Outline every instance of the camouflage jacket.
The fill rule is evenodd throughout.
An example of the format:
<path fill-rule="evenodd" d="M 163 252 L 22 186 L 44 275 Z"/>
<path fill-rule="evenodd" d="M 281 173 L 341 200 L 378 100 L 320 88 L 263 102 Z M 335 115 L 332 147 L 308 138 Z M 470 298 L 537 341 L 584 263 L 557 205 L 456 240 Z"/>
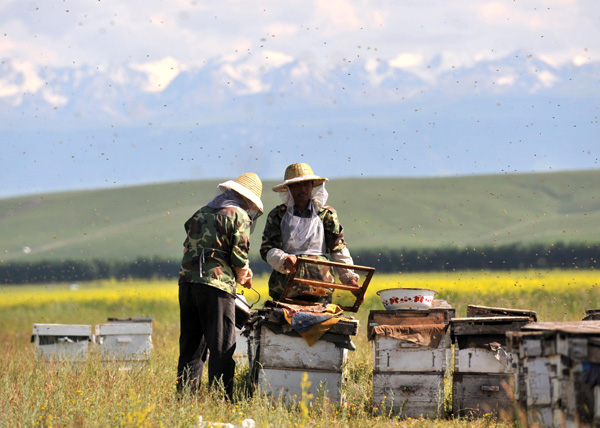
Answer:
<path fill-rule="evenodd" d="M 249 241 L 251 221 L 249 217 L 243 209 L 232 207 L 225 207 L 217 209 L 204 206 L 193 215 L 185 224 L 187 236 L 184 242 L 184 253 L 180 270 L 179 283 L 187 282 L 204 284 L 218 288 L 229 293 L 236 293 L 236 276 L 231 267 L 245 267 L 248 263 Z"/>
<path fill-rule="evenodd" d="M 268 251 L 274 248 L 282 249 L 283 245 L 281 233 L 281 222 L 287 210 L 286 204 L 281 204 L 273 209 L 268 215 L 264 229 L 260 251 L 261 258 L 266 261 Z M 343 228 L 339 221 L 336 211 L 331 207 L 326 205 L 319 210 L 318 215 L 323 222 L 326 252 L 330 253 L 335 251 L 339 251 L 346 247 L 344 236 Z M 269 280 L 269 294 L 274 300 L 278 300 L 284 290 L 288 275 L 273 270 Z M 328 259 L 323 256 L 304 256 L 309 258 Z"/>

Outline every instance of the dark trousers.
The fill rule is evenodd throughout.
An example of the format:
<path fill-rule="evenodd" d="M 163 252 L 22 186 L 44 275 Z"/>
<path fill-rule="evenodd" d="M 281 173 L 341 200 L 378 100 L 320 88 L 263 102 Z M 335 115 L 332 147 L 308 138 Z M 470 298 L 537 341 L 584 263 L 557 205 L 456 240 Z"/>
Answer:
<path fill-rule="evenodd" d="M 190 283 L 180 283 L 179 288 L 180 326 L 180 353 L 177 373 L 178 381 L 177 388 L 180 392 L 186 385 L 193 391 L 197 390 L 200 385 L 203 367 L 209 350 L 210 354 L 208 366 L 209 385 L 213 385 L 215 381 L 222 380 L 228 398 L 232 400 L 235 363 L 233 356 L 236 344 L 235 329 L 235 302 L 233 296 L 212 286 Z"/>

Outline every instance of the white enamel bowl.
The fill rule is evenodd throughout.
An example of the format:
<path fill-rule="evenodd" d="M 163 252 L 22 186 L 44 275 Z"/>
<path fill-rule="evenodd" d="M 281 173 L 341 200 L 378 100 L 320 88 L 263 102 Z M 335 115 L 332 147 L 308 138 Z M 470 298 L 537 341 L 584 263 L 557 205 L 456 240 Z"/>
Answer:
<path fill-rule="evenodd" d="M 377 293 L 381 298 L 383 305 L 386 310 L 425 310 L 430 308 L 437 291 L 431 289 L 411 288 L 394 288 L 377 291 Z"/>

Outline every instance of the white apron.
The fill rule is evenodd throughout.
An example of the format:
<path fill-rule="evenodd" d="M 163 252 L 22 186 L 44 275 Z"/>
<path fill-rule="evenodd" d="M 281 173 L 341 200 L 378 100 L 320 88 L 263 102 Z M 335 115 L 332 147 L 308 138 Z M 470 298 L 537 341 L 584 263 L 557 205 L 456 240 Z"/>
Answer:
<path fill-rule="evenodd" d="M 324 255 L 326 251 L 323 224 L 316 211 L 316 206 L 311 201 L 311 208 L 312 214 L 310 218 L 303 218 L 298 216 L 294 216 L 292 210 L 288 210 L 282 219 L 281 226 L 283 247 L 283 251 L 288 254 L 297 255 L 305 254 L 306 255 Z"/>
<path fill-rule="evenodd" d="M 282 249 L 285 253 L 295 255 L 324 255 L 326 251 L 323 222 L 318 215 L 320 207 L 324 206 L 327 200 L 328 195 L 323 184 L 314 189 L 309 208 L 311 212 L 311 218 L 304 218 L 293 215 L 294 205 L 290 192 L 286 192 L 281 195 L 287 207 L 287 211 L 283 218 L 280 226 L 281 228 L 283 247 Z"/>

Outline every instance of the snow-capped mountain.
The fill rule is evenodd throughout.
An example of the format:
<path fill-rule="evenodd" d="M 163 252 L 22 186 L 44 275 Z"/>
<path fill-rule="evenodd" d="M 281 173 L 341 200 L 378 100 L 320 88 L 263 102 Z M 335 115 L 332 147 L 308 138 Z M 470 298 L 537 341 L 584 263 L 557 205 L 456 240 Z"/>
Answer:
<path fill-rule="evenodd" d="M 222 112 L 230 113 L 228 120 L 234 120 L 237 114 L 266 112 L 270 115 L 316 108 L 378 109 L 428 99 L 426 94 L 434 94 L 439 104 L 451 104 L 461 100 L 489 97 L 506 104 L 513 97 L 577 98 L 598 96 L 600 92 L 600 63 L 554 65 L 520 51 L 500 60 L 482 60 L 469 67 L 458 68 L 437 57 L 426 69 L 417 71 L 398 68 L 385 61 L 363 60 L 343 61 L 329 68 L 306 59 L 291 59 L 275 67 L 257 67 L 242 59 L 227 61 L 221 59 L 208 62 L 201 68 L 175 70 L 167 77 L 158 78 L 139 66 L 122 67 L 36 68 L 26 64 L 4 60 L 0 66 L 0 106 L 2 110 L 2 127 L 29 126 L 34 118 L 39 126 L 80 128 L 109 123 L 116 123 L 133 125 L 154 122 L 177 124 L 192 121 L 206 122 L 223 120 Z"/>

